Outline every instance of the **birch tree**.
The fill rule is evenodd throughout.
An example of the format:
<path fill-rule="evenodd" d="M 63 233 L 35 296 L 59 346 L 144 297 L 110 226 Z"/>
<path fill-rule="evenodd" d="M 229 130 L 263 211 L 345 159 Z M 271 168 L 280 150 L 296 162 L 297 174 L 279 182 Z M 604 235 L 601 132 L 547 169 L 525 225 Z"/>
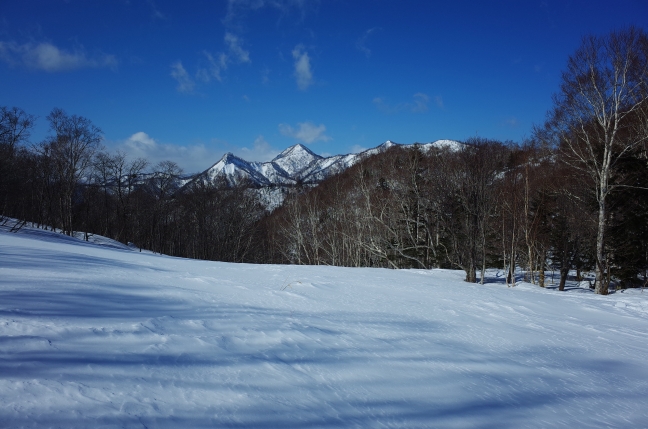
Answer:
<path fill-rule="evenodd" d="M 646 133 L 635 134 L 621 133 L 625 129 L 631 126 L 631 118 L 646 105 L 646 87 L 648 83 L 648 37 L 644 31 L 633 26 L 625 30 L 613 32 L 604 37 L 590 36 L 584 38 L 580 47 L 568 60 L 567 69 L 562 75 L 560 90 L 554 97 L 554 108 L 550 113 L 546 128 L 559 142 L 563 161 L 589 178 L 590 188 L 596 199 L 598 211 L 596 241 L 596 294 L 607 294 L 610 275 L 610 267 L 606 243 L 609 214 L 609 194 L 621 185 L 614 182 L 613 175 L 619 159 L 647 139 Z"/>

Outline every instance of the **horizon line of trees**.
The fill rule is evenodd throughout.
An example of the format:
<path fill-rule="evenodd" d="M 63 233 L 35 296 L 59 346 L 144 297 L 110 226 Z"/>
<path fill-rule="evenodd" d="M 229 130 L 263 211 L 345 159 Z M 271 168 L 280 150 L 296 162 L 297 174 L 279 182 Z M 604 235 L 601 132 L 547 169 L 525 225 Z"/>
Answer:
<path fill-rule="evenodd" d="M 465 270 L 467 282 L 484 281 L 486 267 L 501 267 L 507 274 L 507 283 L 515 284 L 515 267 L 523 266 L 529 281 L 545 286 L 544 274 L 549 268 L 559 270 L 561 291 L 571 270 L 596 272 L 595 291 L 604 295 L 613 280 L 627 288 L 648 283 L 648 35 L 642 30 L 632 27 L 601 37 L 588 36 L 569 61 L 547 119 L 523 145 L 480 138 L 468 139 L 460 150 L 395 147 L 368 158 L 313 187 L 303 186 L 290 189 L 282 206 L 269 213 L 258 190 L 244 183 L 231 187 L 223 180 L 209 183 L 201 179 L 179 187 L 180 168 L 169 160 L 150 167 L 145 159 L 129 160 L 124 153 L 109 154 L 101 148 L 102 131 L 87 119 L 55 108 L 47 118 L 52 134 L 42 142 L 29 147 L 29 133 L 36 119 L 18 108 L 0 107 L 0 214 L 71 233 L 77 231 L 99 234 L 160 253 L 193 258 L 238 262 L 316 264 L 402 268 L 445 267 Z"/>

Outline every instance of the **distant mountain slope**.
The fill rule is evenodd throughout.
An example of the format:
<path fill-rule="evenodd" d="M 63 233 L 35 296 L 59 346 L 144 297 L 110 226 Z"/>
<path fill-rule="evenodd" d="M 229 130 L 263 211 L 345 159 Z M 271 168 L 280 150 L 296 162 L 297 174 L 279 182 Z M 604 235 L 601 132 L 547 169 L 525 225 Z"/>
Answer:
<path fill-rule="evenodd" d="M 422 144 L 418 143 L 405 145 L 387 141 L 379 146 L 356 154 L 338 155 L 327 157 L 319 156 L 303 145 L 299 144 L 289 147 L 278 155 L 271 162 L 248 162 L 230 153 L 225 154 L 219 161 L 209 168 L 195 177 L 192 181 L 214 182 L 222 178 L 230 186 L 246 181 L 257 187 L 290 186 L 300 183 L 307 184 L 316 184 L 329 177 L 339 173 L 352 166 L 362 159 L 385 151 L 393 146 L 413 147 L 417 146 L 426 152 L 435 147 L 439 148 L 446 147 L 453 151 L 461 147 L 462 143 L 451 140 L 436 140 L 438 141 Z"/>

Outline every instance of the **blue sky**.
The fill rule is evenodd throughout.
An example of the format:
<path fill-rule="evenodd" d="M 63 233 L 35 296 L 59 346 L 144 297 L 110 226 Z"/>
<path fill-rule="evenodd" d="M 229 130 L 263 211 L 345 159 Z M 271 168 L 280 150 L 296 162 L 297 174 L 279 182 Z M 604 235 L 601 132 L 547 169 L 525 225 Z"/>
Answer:
<path fill-rule="evenodd" d="M 426 142 L 444 138 L 462 140 L 475 136 L 520 142 L 531 134 L 532 125 L 542 123 L 567 60 L 587 34 L 604 34 L 631 24 L 648 29 L 648 1 L 642 0 L 443 1 L 387 0 L 261 0 L 183 1 L 161 0 L 0 0 L 0 105 L 19 107 L 39 118 L 32 137 L 34 144 L 48 136 L 46 116 L 55 106 L 90 119 L 104 131 L 106 148 L 149 158 L 152 163 L 169 158 L 189 172 L 204 170 L 229 151 L 249 160 L 268 160 L 291 144 L 304 143 L 317 153 L 327 155 L 359 151 L 389 140 L 401 143 Z"/>

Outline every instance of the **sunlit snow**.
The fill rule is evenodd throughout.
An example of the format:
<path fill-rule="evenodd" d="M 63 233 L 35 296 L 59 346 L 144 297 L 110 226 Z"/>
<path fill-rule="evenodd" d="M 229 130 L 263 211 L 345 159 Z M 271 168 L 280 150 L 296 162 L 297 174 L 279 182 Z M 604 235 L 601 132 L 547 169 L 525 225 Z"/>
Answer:
<path fill-rule="evenodd" d="M 233 264 L 189 260 L 145 253 L 94 237 L 95 244 L 45 231 L 24 228 L 17 233 L 0 231 L 0 426 L 4 427 L 249 428 L 388 427 L 417 428 L 648 428 L 648 291 L 628 290 L 603 297 L 572 285 L 566 293 L 525 284 L 508 289 L 494 270 L 485 285 L 463 283 L 461 272 L 444 270 L 406 270 Z"/>

